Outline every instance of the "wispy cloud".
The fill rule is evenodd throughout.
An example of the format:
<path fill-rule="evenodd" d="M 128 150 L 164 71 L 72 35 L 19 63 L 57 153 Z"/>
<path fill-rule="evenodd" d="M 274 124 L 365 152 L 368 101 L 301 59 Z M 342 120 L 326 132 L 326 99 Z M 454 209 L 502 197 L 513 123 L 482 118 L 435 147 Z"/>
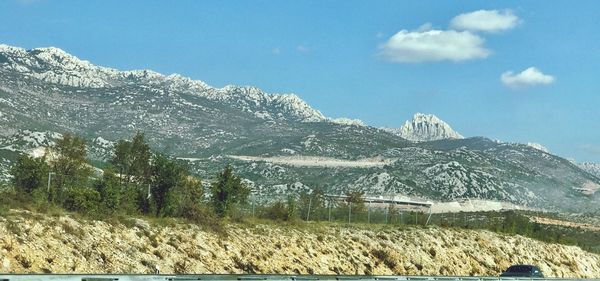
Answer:
<path fill-rule="evenodd" d="M 580 147 L 587 153 L 596 155 L 600 155 L 600 145 L 585 144 Z"/>
<path fill-rule="evenodd" d="M 519 88 L 535 86 L 540 85 L 547 85 L 552 83 L 555 81 L 555 77 L 543 73 L 535 67 L 530 67 L 516 74 L 512 71 L 507 71 L 503 73 L 500 78 L 503 84 L 509 87 L 514 88 Z"/>
<path fill-rule="evenodd" d="M 412 63 L 449 60 L 450 61 L 461 61 L 484 58 L 490 55 L 490 51 L 484 47 L 484 39 L 468 31 L 440 30 L 423 30 L 430 28 L 430 25 L 420 27 L 418 31 L 401 30 L 390 38 L 383 44 L 379 46 L 380 51 L 379 54 L 388 61 L 398 63 Z"/>
<path fill-rule="evenodd" d="M 297 51 L 303 53 L 309 52 L 310 50 L 305 44 L 301 44 L 296 47 L 296 49 Z"/>
<path fill-rule="evenodd" d="M 480 10 L 472 12 L 461 14 L 455 17 L 451 21 L 450 25 L 451 29 L 490 32 L 498 32 L 511 29 L 515 27 L 519 24 L 520 20 L 511 10 L 505 10 L 501 11 L 497 10 Z"/>

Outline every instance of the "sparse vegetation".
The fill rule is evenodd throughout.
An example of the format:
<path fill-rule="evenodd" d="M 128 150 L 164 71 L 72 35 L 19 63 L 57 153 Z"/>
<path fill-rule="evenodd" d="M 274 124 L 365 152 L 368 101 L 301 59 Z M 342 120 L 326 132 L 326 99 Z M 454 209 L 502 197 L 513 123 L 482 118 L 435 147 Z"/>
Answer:
<path fill-rule="evenodd" d="M 93 175 L 86 158 L 85 143 L 81 138 L 67 134 L 47 153 L 55 153 L 49 162 L 47 158 L 20 157 L 11 170 L 13 188 L 3 189 L 0 199 L 0 214 L 6 214 L 10 208 L 21 208 L 58 216 L 64 213 L 63 209 L 92 218 L 133 227 L 135 223 L 126 217 L 135 216 L 152 216 L 158 218 L 153 223 L 164 224 L 173 224 L 168 218 L 181 218 L 207 229 L 226 235 L 224 224 L 230 221 L 251 225 L 258 220 L 264 220 L 292 222 L 298 226 L 316 228 L 318 224 L 306 224 L 302 221 L 329 221 L 333 223 L 345 223 L 391 225 L 395 227 L 408 225 L 423 226 L 427 222 L 445 227 L 488 229 L 495 232 L 522 235 L 547 242 L 581 246 L 585 250 L 600 253 L 600 236 L 597 232 L 558 226 L 544 225 L 531 221 L 526 213 L 513 211 L 503 212 L 462 213 L 449 215 L 439 214 L 429 218 L 427 214 L 393 208 L 374 208 L 366 204 L 361 192 L 349 192 L 345 201 L 330 200 L 321 189 L 317 189 L 310 193 L 302 193 L 298 196 L 289 196 L 286 202 L 277 202 L 259 205 L 246 202 L 251 191 L 234 172 L 231 166 L 227 165 L 211 185 L 207 201 L 201 180 L 190 175 L 186 167 L 168 156 L 159 154 L 153 155 L 142 133 L 137 133 L 132 140 L 120 140 L 115 147 L 114 157 L 100 175 Z M 21 230 L 13 221 L 9 221 L 8 230 L 18 235 Z M 152 246 L 157 247 L 156 235 L 147 235 Z M 84 235 L 66 226 L 65 232 L 79 236 Z M 49 171 L 54 173 L 48 190 L 48 175 Z M 384 234 L 377 234 L 378 238 L 388 237 Z"/>

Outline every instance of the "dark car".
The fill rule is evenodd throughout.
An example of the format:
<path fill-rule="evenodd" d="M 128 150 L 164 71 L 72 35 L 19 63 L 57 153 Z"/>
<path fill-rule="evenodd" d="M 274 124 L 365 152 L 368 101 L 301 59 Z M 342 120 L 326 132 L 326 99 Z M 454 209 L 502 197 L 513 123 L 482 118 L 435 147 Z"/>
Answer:
<path fill-rule="evenodd" d="M 532 277 L 543 278 L 544 276 L 539 267 L 532 265 L 515 265 L 511 266 L 499 276 L 503 277 Z"/>

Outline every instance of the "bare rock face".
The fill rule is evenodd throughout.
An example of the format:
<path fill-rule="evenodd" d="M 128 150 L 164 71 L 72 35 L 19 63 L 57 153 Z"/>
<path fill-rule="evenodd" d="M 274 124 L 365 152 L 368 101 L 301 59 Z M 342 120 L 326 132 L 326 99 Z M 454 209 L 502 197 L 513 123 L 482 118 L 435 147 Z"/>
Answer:
<path fill-rule="evenodd" d="M 159 226 L 135 220 L 126 224 L 75 220 L 67 216 L 53 217 L 23 212 L 0 217 L 0 272 L 22 273 L 151 273 L 157 264 L 163 273 L 270 273 L 293 274 L 367 274 L 496 276 L 511 264 L 521 263 L 536 264 L 550 277 L 600 277 L 600 256 L 586 252 L 577 247 L 549 244 L 518 236 L 507 236 L 485 231 L 446 229 L 436 227 L 399 229 L 391 227 L 375 226 L 366 229 L 316 224 L 300 228 L 272 225 L 226 225 L 224 232 L 207 231 L 198 226 L 174 222 Z"/>
<path fill-rule="evenodd" d="M 416 113 L 413 117 L 413 119 L 405 122 L 405 123 L 401 128 L 394 130 L 395 133 L 404 138 L 413 141 L 429 141 L 445 139 L 461 139 L 464 137 L 455 131 L 445 122 L 434 115 L 428 114 Z"/>

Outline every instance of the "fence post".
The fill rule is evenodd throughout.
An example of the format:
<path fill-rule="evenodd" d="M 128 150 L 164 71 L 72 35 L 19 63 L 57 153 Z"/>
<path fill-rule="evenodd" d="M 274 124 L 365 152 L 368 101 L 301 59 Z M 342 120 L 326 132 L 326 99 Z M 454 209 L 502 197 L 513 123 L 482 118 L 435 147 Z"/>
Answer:
<path fill-rule="evenodd" d="M 332 203 L 330 198 L 328 201 L 328 221 L 331 222 L 331 205 Z"/>
<path fill-rule="evenodd" d="M 348 222 L 350 225 L 351 221 L 351 203 L 353 202 L 349 202 L 348 205 L 349 209 L 348 218 Z"/>
<path fill-rule="evenodd" d="M 369 203 L 368 210 L 368 222 L 370 225 L 370 216 L 371 210 L 370 205 Z"/>
<path fill-rule="evenodd" d="M 431 207 L 430 206 L 429 211 L 428 217 L 425 224 L 426 227 L 429 223 L 432 215 Z"/>
<path fill-rule="evenodd" d="M 312 197 L 310 197 L 309 200 L 309 202 L 307 214 L 306 221 L 309 221 L 310 217 L 311 206 L 312 202 Z"/>
<path fill-rule="evenodd" d="M 385 224 L 389 223 L 388 222 L 388 219 L 389 205 L 388 208 L 385 209 Z"/>

